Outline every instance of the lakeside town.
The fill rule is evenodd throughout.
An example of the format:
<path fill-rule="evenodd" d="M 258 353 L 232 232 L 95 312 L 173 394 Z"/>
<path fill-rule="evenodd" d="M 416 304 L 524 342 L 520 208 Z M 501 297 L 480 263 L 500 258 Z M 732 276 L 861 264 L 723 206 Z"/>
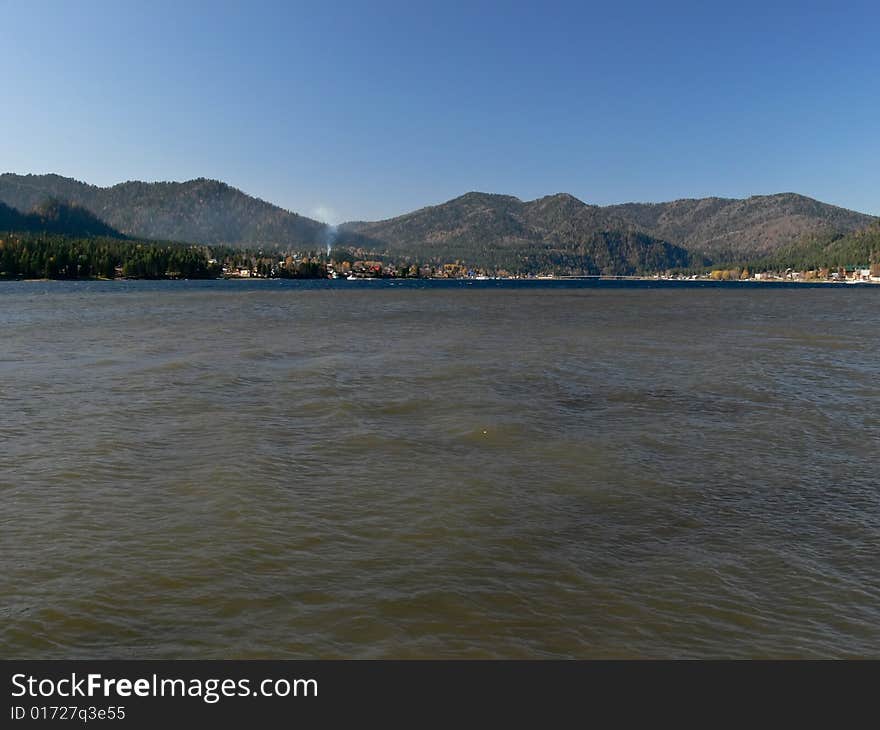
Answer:
<path fill-rule="evenodd" d="M 291 254 L 283 258 L 263 256 L 252 258 L 239 256 L 222 264 L 213 258 L 209 263 L 220 267 L 224 279 L 276 278 L 318 278 L 356 280 L 377 279 L 450 279 L 495 280 L 527 279 L 531 280 L 576 279 L 696 281 L 726 281 L 838 283 L 880 283 L 880 263 L 852 267 L 824 268 L 801 270 L 793 269 L 752 271 L 748 267 L 712 268 L 701 271 L 673 271 L 662 273 L 636 275 L 535 273 L 471 267 L 460 261 L 433 264 L 397 263 L 366 259 L 350 261 L 314 256 Z"/>

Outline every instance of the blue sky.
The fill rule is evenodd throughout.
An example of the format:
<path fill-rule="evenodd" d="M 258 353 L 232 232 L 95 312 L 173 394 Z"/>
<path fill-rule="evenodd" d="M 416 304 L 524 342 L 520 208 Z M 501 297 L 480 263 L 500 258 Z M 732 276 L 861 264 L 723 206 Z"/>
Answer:
<path fill-rule="evenodd" d="M 880 215 L 880 4 L 873 2 L 530 2 L 249 2 L 0 0 L 3 90 L 0 105 L 0 171 L 60 173 L 103 186 L 130 179 L 165 180 L 215 177 L 291 210 L 338 220 L 384 218 L 476 190 L 513 194 L 526 200 L 564 190 L 594 204 L 793 191 Z"/>

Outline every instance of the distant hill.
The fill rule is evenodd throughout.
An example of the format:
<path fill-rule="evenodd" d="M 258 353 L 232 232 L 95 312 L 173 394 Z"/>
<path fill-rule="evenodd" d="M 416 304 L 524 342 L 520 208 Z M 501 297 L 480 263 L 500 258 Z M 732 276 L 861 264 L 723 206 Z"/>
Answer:
<path fill-rule="evenodd" d="M 250 196 L 221 182 L 202 178 L 185 182 L 128 182 L 103 188 L 56 175 L 18 175 L 7 173 L 0 176 L 0 200 L 20 211 L 30 210 L 50 199 L 68 201 L 83 207 L 121 232 L 138 238 L 185 241 L 195 243 L 304 248 L 323 247 L 326 225 Z"/>
<path fill-rule="evenodd" d="M 682 248 L 654 238 L 595 206 L 589 206 L 567 194 L 559 194 L 528 202 L 509 196 L 472 192 L 440 205 L 425 208 L 386 221 L 350 223 L 340 226 L 339 243 L 346 244 L 354 234 L 384 245 L 390 253 L 425 260 L 450 261 L 459 259 L 480 267 L 567 273 L 625 274 L 685 266 L 690 262 L 690 255 Z"/>
<path fill-rule="evenodd" d="M 693 263 L 744 260 L 764 257 L 789 248 L 810 235 L 841 236 L 863 228 L 877 219 L 872 216 L 844 209 L 791 193 L 742 199 L 707 198 L 652 204 L 633 203 L 602 207 L 589 205 L 567 194 L 558 194 L 525 203 L 514 197 L 472 192 L 443 204 L 382 221 L 344 224 L 340 230 L 386 243 L 390 249 L 411 252 L 420 251 L 440 256 L 457 255 L 466 260 L 488 256 L 489 252 L 535 246 L 568 252 L 599 244 L 612 233 L 633 242 L 634 233 L 643 234 L 638 246 L 649 244 L 656 255 L 662 242 L 672 246 L 649 260 L 680 260 L 678 249 L 686 249 Z"/>
<path fill-rule="evenodd" d="M 51 199 L 43 202 L 28 213 L 22 213 L 0 201 L 0 231 L 11 232 L 43 232 L 83 237 L 123 237 L 120 233 L 99 219 L 86 209 L 80 206 L 62 203 Z"/>
<path fill-rule="evenodd" d="M 809 234 L 833 235 L 850 233 L 869 225 L 876 219 L 872 216 L 823 203 L 795 193 L 781 194 L 735 199 L 716 198 L 688 199 L 656 204 L 630 203 L 603 208 L 608 213 L 654 236 L 683 247 L 695 254 L 715 261 L 738 260 L 769 254 L 784 249 Z"/>
<path fill-rule="evenodd" d="M 573 235 L 586 221 L 590 230 L 627 227 L 624 222 L 604 214 L 603 209 L 585 204 L 570 195 L 559 194 L 528 202 L 524 202 L 512 196 L 475 192 L 471 192 L 439 205 L 426 207 L 395 218 L 373 222 L 354 222 L 342 224 L 339 229 L 342 236 L 354 232 L 385 243 L 392 251 L 417 246 L 478 246 L 484 245 L 511 246 L 544 241 L 563 231 Z"/>

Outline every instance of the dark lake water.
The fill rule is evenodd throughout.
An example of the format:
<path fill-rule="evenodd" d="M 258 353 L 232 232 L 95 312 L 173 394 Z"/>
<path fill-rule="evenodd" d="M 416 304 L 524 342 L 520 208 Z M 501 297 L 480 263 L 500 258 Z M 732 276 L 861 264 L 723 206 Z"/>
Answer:
<path fill-rule="evenodd" d="M 683 286 L 665 285 L 311 283 L 259 282 L 0 282 L 0 656 L 7 658 L 819 657 L 880 656 L 880 287 Z"/>

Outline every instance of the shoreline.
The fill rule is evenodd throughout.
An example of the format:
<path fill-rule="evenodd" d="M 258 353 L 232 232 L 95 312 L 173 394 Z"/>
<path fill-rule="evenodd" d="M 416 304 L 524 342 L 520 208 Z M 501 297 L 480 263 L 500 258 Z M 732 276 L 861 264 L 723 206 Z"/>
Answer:
<path fill-rule="evenodd" d="M 383 277 L 363 277 L 352 280 L 341 278 L 229 277 L 187 279 L 183 278 L 109 278 L 95 277 L 73 278 L 0 278 L 0 283 L 70 283 L 89 282 L 93 283 L 166 282 L 278 282 L 282 281 L 350 283 L 373 282 L 406 283 L 412 282 L 431 283 L 476 283 L 483 284 L 512 283 L 535 284 L 584 282 L 589 283 L 647 283 L 659 285 L 709 285 L 714 287 L 750 285 L 754 286 L 799 285 L 810 287 L 824 286 L 853 287 L 880 285 L 880 280 L 764 279 L 717 280 L 709 278 L 660 278 L 652 276 L 547 276 L 539 277 L 478 278 L 472 277 L 451 278 Z"/>

